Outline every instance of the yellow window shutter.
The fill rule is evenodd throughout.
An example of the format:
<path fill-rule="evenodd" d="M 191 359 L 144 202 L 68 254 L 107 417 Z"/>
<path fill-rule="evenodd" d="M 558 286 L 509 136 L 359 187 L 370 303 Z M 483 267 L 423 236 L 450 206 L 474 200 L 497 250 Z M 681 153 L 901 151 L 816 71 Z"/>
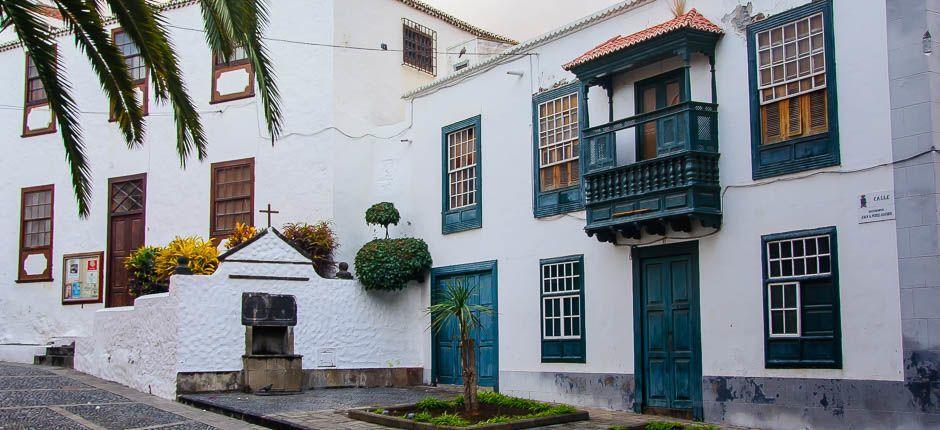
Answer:
<path fill-rule="evenodd" d="M 800 136 L 803 132 L 802 128 L 803 120 L 803 111 L 801 108 L 805 96 L 799 96 L 788 99 L 787 117 L 787 136 L 791 137 Z"/>
<path fill-rule="evenodd" d="M 780 101 L 768 104 L 761 107 L 762 113 L 761 117 L 763 130 L 762 143 L 765 144 L 775 143 L 781 140 L 783 136 L 781 106 L 786 100 Z"/>
<path fill-rule="evenodd" d="M 810 130 L 809 134 L 822 133 L 828 131 L 828 118 L 827 93 L 825 89 L 806 94 L 808 107 L 806 110 L 808 118 L 808 125 Z"/>

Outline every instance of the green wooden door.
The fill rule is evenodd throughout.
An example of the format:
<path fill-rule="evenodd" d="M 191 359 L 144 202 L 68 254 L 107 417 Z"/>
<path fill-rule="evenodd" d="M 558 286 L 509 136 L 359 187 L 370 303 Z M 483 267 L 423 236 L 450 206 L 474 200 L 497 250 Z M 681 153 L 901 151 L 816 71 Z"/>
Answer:
<path fill-rule="evenodd" d="M 496 387 L 498 376 L 498 340 L 496 306 L 496 284 L 493 271 L 475 273 L 435 276 L 432 294 L 432 301 L 438 292 L 457 281 L 475 289 L 470 303 L 493 308 L 493 313 L 479 315 L 481 326 L 472 333 L 475 345 L 479 386 Z M 442 330 L 432 336 L 434 351 L 434 375 L 437 383 L 458 385 L 463 383 L 460 369 L 459 336 L 456 322 L 452 320 Z"/>
<path fill-rule="evenodd" d="M 696 263 L 692 254 L 682 254 L 642 258 L 640 265 L 640 287 L 641 319 L 638 329 L 642 340 L 642 373 L 643 405 L 650 412 L 693 418 L 693 409 L 700 409 L 701 373 L 698 320 Z"/>

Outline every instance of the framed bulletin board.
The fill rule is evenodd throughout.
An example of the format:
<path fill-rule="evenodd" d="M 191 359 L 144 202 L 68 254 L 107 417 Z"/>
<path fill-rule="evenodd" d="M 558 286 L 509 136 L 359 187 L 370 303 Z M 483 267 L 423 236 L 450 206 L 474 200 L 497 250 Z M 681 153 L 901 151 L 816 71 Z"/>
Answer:
<path fill-rule="evenodd" d="M 63 305 L 75 304 L 98 303 L 102 302 L 104 262 L 104 252 L 94 252 L 92 253 L 69 254 L 63 256 L 63 276 L 62 301 Z"/>

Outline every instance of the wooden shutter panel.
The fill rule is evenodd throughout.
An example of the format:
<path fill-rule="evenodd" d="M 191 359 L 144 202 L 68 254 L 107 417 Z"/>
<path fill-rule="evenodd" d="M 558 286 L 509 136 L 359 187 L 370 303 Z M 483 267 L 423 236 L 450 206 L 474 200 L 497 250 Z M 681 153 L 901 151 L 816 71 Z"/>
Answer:
<path fill-rule="evenodd" d="M 810 129 L 809 135 L 828 131 L 828 118 L 827 95 L 826 90 L 820 90 L 806 95 L 808 107 L 806 110 L 808 118 L 808 125 Z"/>
<path fill-rule="evenodd" d="M 765 144 L 774 143 L 780 141 L 783 133 L 781 121 L 782 121 L 781 106 L 786 100 L 781 101 L 765 105 L 761 107 L 762 113 L 763 130 L 762 143 Z"/>
<path fill-rule="evenodd" d="M 787 110 L 788 119 L 787 120 L 787 136 L 794 137 L 802 134 L 802 128 L 803 118 L 801 106 L 803 105 L 803 96 L 788 99 L 786 101 L 788 105 Z"/>

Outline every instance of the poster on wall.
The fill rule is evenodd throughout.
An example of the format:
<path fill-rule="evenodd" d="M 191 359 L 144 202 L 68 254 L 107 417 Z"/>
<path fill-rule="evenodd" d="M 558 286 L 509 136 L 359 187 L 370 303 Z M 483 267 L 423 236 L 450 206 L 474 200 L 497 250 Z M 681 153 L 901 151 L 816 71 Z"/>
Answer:
<path fill-rule="evenodd" d="M 63 256 L 63 268 L 64 274 L 63 278 L 62 299 L 62 304 L 75 304 L 98 303 L 102 301 L 103 260 L 104 252 L 94 252 L 92 253 L 70 254 Z"/>

